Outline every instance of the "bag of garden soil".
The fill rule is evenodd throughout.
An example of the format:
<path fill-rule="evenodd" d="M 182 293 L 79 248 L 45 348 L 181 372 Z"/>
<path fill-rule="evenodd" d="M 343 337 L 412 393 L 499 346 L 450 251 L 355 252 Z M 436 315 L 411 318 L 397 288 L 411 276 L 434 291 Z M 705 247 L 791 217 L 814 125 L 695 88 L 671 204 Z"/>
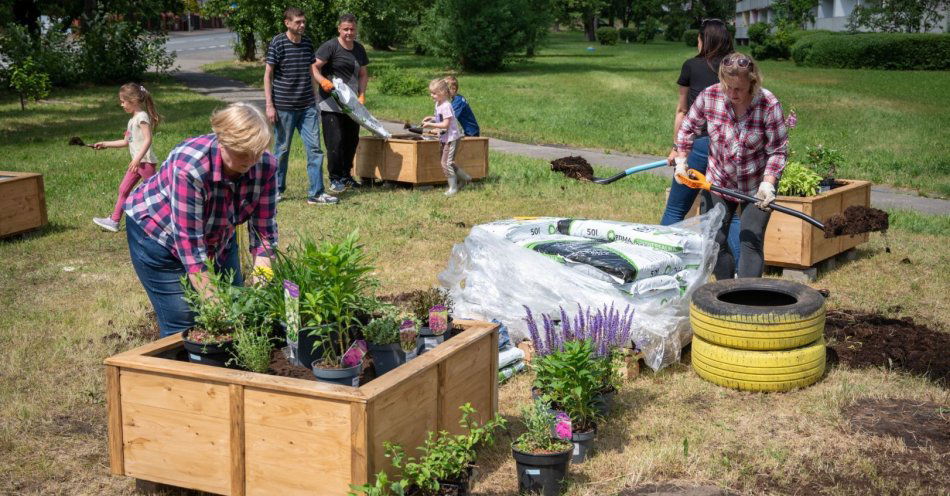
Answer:
<path fill-rule="evenodd" d="M 356 122 L 380 138 L 387 139 L 392 136 L 374 116 L 359 102 L 358 97 L 341 79 L 334 77 L 332 80 L 334 87 L 330 94 L 342 110 L 346 114 Z"/>
<path fill-rule="evenodd" d="M 501 220 L 479 225 L 478 227 L 499 237 L 516 242 L 531 238 L 547 237 L 553 235 L 559 235 L 558 230 L 558 225 L 560 221 L 568 220 L 561 217 L 520 217 L 511 219 Z"/>
<path fill-rule="evenodd" d="M 615 284 L 624 284 L 661 275 L 671 275 L 683 269 L 683 262 L 677 257 L 668 253 L 623 243 L 606 243 L 585 239 L 554 239 L 521 241 L 520 245 L 569 265 L 580 264 L 592 267 L 610 276 Z"/>
<path fill-rule="evenodd" d="M 692 231 L 671 226 L 662 226 L 604 220 L 564 219 L 558 223 L 558 232 L 565 235 L 577 236 L 604 241 L 631 244 L 674 254 L 684 261 L 687 265 L 695 267 L 700 263 L 704 249 L 703 238 Z"/>

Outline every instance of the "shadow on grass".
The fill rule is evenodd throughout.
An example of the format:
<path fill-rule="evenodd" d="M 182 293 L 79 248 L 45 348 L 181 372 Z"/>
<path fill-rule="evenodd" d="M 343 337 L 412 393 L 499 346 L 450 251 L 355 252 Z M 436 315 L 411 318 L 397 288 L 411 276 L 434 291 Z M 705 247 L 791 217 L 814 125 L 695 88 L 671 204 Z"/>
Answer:
<path fill-rule="evenodd" d="M 21 242 L 26 242 L 49 235 L 57 234 L 72 231 L 77 229 L 77 227 L 57 222 L 51 222 L 41 228 L 21 233 L 0 239 L 0 245 L 13 244 Z"/>

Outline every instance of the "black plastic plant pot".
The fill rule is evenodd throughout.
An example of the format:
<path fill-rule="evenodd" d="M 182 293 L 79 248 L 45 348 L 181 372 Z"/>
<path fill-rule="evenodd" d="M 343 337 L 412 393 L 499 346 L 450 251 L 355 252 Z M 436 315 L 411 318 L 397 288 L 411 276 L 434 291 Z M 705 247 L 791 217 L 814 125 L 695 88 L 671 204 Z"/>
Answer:
<path fill-rule="evenodd" d="M 380 376 L 407 362 L 406 361 L 406 354 L 402 349 L 399 343 L 379 345 L 368 343 L 368 351 L 372 358 L 377 376 Z"/>
<path fill-rule="evenodd" d="M 441 334 L 434 334 L 429 327 L 420 327 L 416 340 L 416 356 L 422 355 L 424 353 L 433 349 L 440 344 L 443 343 L 446 337 L 445 333 Z"/>
<path fill-rule="evenodd" d="M 286 337 L 286 333 L 287 327 L 285 322 L 281 321 L 274 321 L 272 325 L 271 341 L 272 341 L 275 347 L 280 347 L 285 343 Z"/>
<path fill-rule="evenodd" d="M 592 451 L 592 445 L 596 435 L 596 429 L 584 432 L 573 432 L 571 440 L 574 446 L 573 448 L 571 462 L 577 464 L 583 464 Z"/>
<path fill-rule="evenodd" d="M 474 468 L 473 465 L 468 465 L 463 473 L 458 478 L 452 479 L 439 479 L 440 489 L 439 494 L 458 496 L 468 496 Z"/>
<path fill-rule="evenodd" d="M 359 380 L 362 369 L 362 362 L 355 366 L 347 368 L 324 368 L 317 365 L 318 360 L 313 362 L 311 367 L 314 375 L 319 381 L 342 385 L 346 386 L 359 387 Z"/>
<path fill-rule="evenodd" d="M 325 351 L 323 345 L 317 345 L 317 337 L 310 334 L 321 327 L 304 327 L 299 330 L 296 350 L 298 361 L 298 365 L 306 367 L 315 361 L 322 359 L 325 355 Z M 338 333 L 334 330 L 331 334 L 331 340 L 337 340 Z"/>
<path fill-rule="evenodd" d="M 572 450 L 568 449 L 558 453 L 544 454 L 537 454 L 522 452 L 512 447 L 513 456 L 515 460 L 519 487 L 519 494 L 539 494 L 543 496 L 558 496 L 563 490 L 564 481 L 572 458 Z"/>
<path fill-rule="evenodd" d="M 228 362 L 232 357 L 231 351 L 233 346 L 233 342 L 229 341 L 222 343 L 216 343 L 210 344 L 194 342 L 189 339 L 190 328 L 182 334 L 182 338 L 189 362 L 221 367 L 226 367 Z"/>

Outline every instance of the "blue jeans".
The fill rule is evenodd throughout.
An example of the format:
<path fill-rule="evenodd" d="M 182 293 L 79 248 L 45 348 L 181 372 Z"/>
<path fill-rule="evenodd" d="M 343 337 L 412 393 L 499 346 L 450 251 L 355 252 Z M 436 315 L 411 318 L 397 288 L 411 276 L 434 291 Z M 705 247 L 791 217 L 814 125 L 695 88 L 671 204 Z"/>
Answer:
<path fill-rule="evenodd" d="M 303 141 L 307 159 L 307 173 L 309 181 L 308 197 L 315 198 L 324 193 L 323 178 L 323 168 L 324 154 L 320 145 L 319 110 L 314 105 L 305 109 L 295 110 L 277 110 L 278 117 L 275 126 L 275 138 L 274 153 L 278 162 L 277 180 L 278 184 L 278 192 L 282 194 L 286 189 L 286 178 L 288 167 L 289 154 L 294 130 L 298 130 Z"/>
<path fill-rule="evenodd" d="M 156 313 L 161 336 L 165 337 L 172 334 L 182 332 L 194 326 L 194 315 L 183 298 L 184 292 L 181 285 L 181 278 L 186 275 L 186 270 L 177 256 L 146 234 L 142 228 L 134 221 L 127 221 L 126 229 L 132 264 L 140 281 L 143 286 Z M 234 274 L 233 285 L 238 286 L 243 285 L 236 235 L 232 237 L 222 263 L 215 263 L 215 270 L 232 270 Z"/>
<path fill-rule="evenodd" d="M 677 183 L 674 178 L 664 213 L 660 225 L 670 225 L 682 221 L 692 206 L 699 191 Z M 694 140 L 691 152 L 687 158 L 688 167 L 705 174 L 708 165 L 709 137 L 705 136 Z M 739 216 L 734 216 L 729 229 L 728 240 L 729 248 L 738 264 L 740 249 L 740 243 L 739 239 L 740 223 Z"/>

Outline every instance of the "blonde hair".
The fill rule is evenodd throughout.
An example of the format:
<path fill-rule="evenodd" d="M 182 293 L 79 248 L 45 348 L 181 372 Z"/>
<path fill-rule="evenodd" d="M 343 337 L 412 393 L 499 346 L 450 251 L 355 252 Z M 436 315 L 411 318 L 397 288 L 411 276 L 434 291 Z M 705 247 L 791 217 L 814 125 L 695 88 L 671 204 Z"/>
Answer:
<path fill-rule="evenodd" d="M 458 81 L 456 77 L 451 75 L 445 77 L 444 80 L 448 86 L 451 93 L 458 93 Z"/>
<path fill-rule="evenodd" d="M 120 87 L 119 94 L 120 99 L 131 102 L 137 103 L 142 110 L 146 111 L 149 117 L 151 123 L 151 127 L 154 132 L 163 118 L 156 110 L 154 102 L 150 93 L 144 86 L 136 83 L 127 83 Z"/>
<path fill-rule="evenodd" d="M 231 152 L 242 155 L 261 156 L 272 144 L 272 134 L 271 129 L 263 113 L 255 106 L 241 101 L 230 105 L 223 109 L 216 110 L 211 117 L 211 127 L 217 136 L 219 143 Z"/>
<path fill-rule="evenodd" d="M 728 91 L 728 87 L 727 78 L 735 78 L 741 75 L 745 75 L 748 79 L 750 83 L 749 93 L 755 95 L 761 90 L 763 81 L 758 65 L 750 56 L 741 53 L 735 52 L 725 56 L 720 64 L 718 74 L 721 86 L 724 91 Z M 750 62 L 747 67 L 740 67 L 737 62 L 744 59 Z"/>
<path fill-rule="evenodd" d="M 429 84 L 429 91 L 433 93 L 449 96 L 450 94 L 449 86 L 444 79 L 433 79 Z"/>

